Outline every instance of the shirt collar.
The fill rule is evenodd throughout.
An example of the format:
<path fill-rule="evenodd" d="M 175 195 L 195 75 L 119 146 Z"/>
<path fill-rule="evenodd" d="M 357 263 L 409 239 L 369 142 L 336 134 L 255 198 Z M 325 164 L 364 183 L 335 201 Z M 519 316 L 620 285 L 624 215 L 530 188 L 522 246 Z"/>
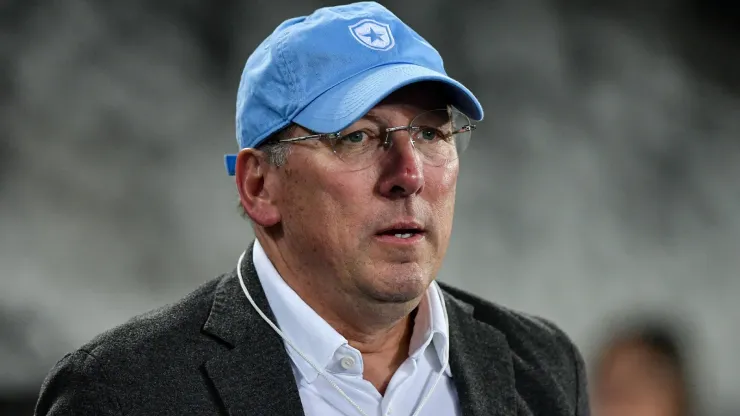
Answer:
<path fill-rule="evenodd" d="M 441 290 L 435 280 L 429 287 L 422 299 L 418 307 L 414 323 L 414 328 L 410 342 L 409 349 L 409 356 L 417 361 L 422 356 L 428 346 L 432 344 L 436 352 L 436 356 L 439 361 L 439 369 L 445 362 L 445 356 L 448 352 L 449 328 L 446 313 L 446 306 L 444 303 Z M 448 364 L 445 373 L 451 377 L 451 371 Z"/>
<path fill-rule="evenodd" d="M 259 241 L 255 241 L 253 251 L 253 260 L 259 279 L 278 325 L 285 336 L 320 368 L 329 371 L 338 349 L 342 347 L 353 350 L 347 340 L 314 311 L 282 278 L 264 251 Z M 445 306 L 438 285 L 433 281 L 420 302 L 414 322 L 414 328 L 409 347 L 409 356 L 416 360 L 420 359 L 428 346 L 433 343 L 441 369 L 448 346 L 448 324 L 446 319 Z M 308 383 L 312 383 L 320 374 L 292 348 L 286 344 L 288 353 L 300 373 Z M 452 376 L 448 365 L 446 375 Z"/>

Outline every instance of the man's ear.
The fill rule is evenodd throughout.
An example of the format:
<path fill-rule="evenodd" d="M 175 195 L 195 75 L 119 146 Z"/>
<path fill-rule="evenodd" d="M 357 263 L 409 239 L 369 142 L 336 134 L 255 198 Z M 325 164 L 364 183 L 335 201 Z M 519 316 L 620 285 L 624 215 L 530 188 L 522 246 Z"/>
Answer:
<path fill-rule="evenodd" d="M 237 188 L 240 196 L 240 201 L 246 213 L 254 222 L 263 227 L 270 227 L 280 222 L 280 213 L 274 201 L 274 191 L 267 186 L 266 175 L 274 170 L 265 157 L 264 153 L 252 148 L 247 148 L 240 151 L 237 156 L 235 167 L 235 175 Z"/>

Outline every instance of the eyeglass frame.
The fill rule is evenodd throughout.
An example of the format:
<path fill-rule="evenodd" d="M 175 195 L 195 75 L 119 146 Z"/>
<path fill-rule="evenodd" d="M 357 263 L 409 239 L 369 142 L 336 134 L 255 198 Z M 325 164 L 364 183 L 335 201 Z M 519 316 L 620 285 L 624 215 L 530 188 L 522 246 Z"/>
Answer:
<path fill-rule="evenodd" d="M 424 114 L 435 111 L 445 111 L 449 112 L 451 107 L 445 108 L 427 110 L 422 112 L 413 117 L 407 126 L 388 127 L 384 129 L 385 133 L 385 138 L 382 143 L 384 148 L 389 149 L 392 142 L 390 139 L 391 133 L 398 131 L 406 131 L 410 132 L 414 129 L 420 127 L 411 125 L 418 117 Z M 343 137 L 341 130 L 340 132 L 326 133 L 320 133 L 292 138 L 287 138 L 276 140 L 277 143 L 290 143 L 314 139 L 320 140 L 323 139 L 329 140 L 338 139 Z M 470 123 L 453 132 L 448 133 L 444 138 L 450 138 L 457 134 L 469 132 L 476 130 L 476 125 L 472 123 L 469 117 L 460 111 L 467 118 Z M 413 135 L 411 135 L 411 143 L 414 144 Z M 336 154 L 336 152 L 332 147 L 332 152 Z M 456 108 L 455 111 L 460 112 Z"/>

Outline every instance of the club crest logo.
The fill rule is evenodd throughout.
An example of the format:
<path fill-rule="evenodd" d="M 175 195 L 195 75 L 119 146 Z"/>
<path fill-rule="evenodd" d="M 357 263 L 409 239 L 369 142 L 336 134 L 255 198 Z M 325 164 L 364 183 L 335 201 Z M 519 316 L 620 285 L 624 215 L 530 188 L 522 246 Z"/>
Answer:
<path fill-rule="evenodd" d="M 371 49 L 385 51 L 392 49 L 396 45 L 389 25 L 380 23 L 376 21 L 368 19 L 364 19 L 348 27 L 350 31 L 355 39 L 361 44 Z"/>

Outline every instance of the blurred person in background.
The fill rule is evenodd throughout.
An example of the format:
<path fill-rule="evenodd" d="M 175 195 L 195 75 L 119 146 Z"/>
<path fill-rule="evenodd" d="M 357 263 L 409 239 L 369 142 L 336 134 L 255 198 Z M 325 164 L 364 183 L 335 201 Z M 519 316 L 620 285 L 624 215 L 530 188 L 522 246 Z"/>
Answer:
<path fill-rule="evenodd" d="M 618 330 L 606 341 L 597 355 L 592 376 L 592 399 L 594 415 L 599 416 L 684 416 L 695 415 L 692 386 L 690 379 L 685 338 L 676 325 L 663 320 L 654 319 L 638 319 Z"/>
<path fill-rule="evenodd" d="M 227 173 L 235 176 L 241 206 L 253 227 L 257 238 L 236 262 L 236 270 L 211 281 L 178 302 L 136 318 L 62 358 L 45 380 L 36 410 L 37 415 L 172 415 L 195 414 L 267 415 L 588 415 L 584 364 L 576 347 L 558 327 L 543 319 L 516 312 L 435 281 L 450 239 L 460 155 L 484 112 L 475 95 L 445 73 L 440 55 L 430 44 L 380 4 L 367 2 L 316 10 L 312 15 L 284 21 L 247 60 L 237 95 L 236 127 L 240 153 L 226 156 Z"/>

